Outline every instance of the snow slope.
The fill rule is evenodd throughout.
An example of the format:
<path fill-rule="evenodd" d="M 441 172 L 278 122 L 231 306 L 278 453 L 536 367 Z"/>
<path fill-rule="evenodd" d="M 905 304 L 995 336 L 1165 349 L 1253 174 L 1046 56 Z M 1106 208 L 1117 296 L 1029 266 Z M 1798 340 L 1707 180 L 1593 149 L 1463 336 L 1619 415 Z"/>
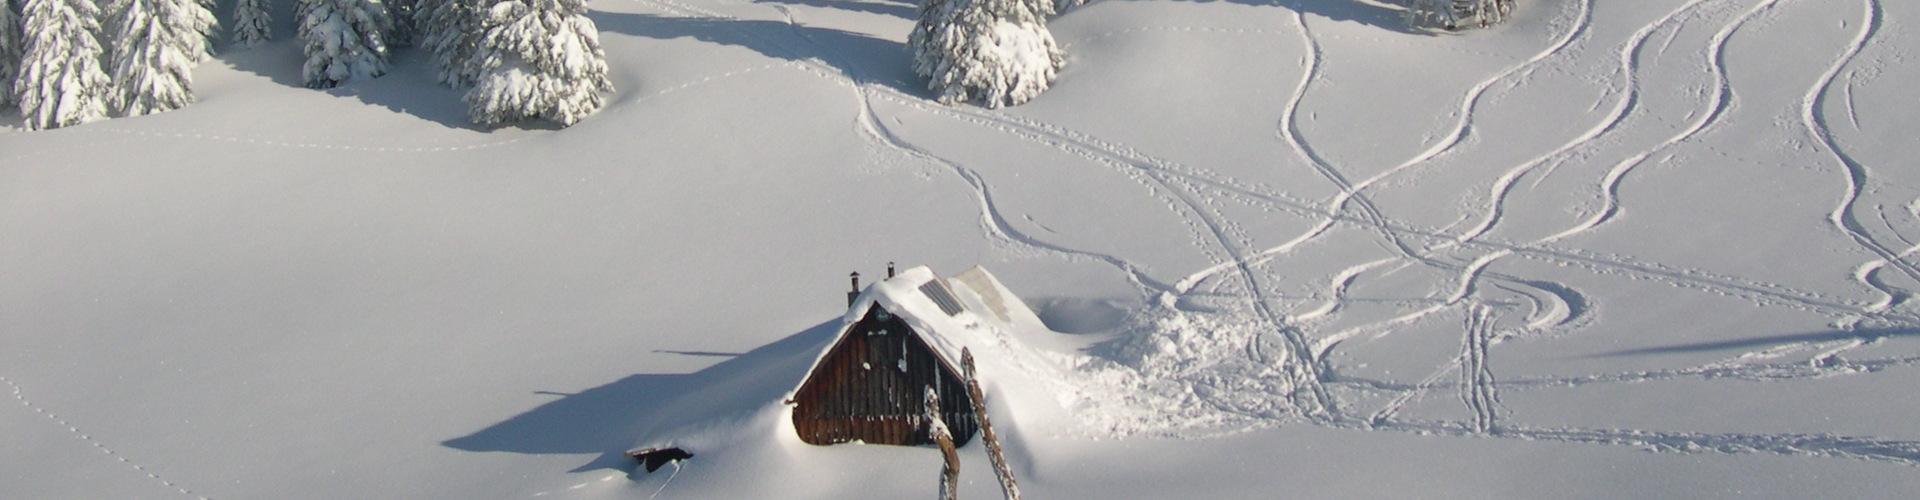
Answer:
<path fill-rule="evenodd" d="M 912 77 L 903 45 L 914 7 L 896 0 L 600 0 L 590 5 L 617 89 L 605 110 L 569 128 L 472 128 L 457 92 L 436 86 L 421 53 L 402 50 L 390 75 L 321 92 L 301 86 L 296 41 L 226 51 L 194 72 L 198 103 L 178 111 L 29 133 L 15 110 L 0 113 L 0 389 L 0 480 L 7 498 L 905 498 L 932 496 L 940 459 L 933 449 L 803 445 L 782 430 L 779 403 L 842 317 L 847 272 L 877 273 L 888 260 L 949 273 L 984 263 L 1056 330 L 1020 333 L 1029 357 L 1003 365 L 1053 394 L 1058 417 L 998 420 L 1029 498 L 1507 497 L 1903 497 L 1920 485 L 1920 402 L 1904 396 L 1920 363 L 1920 173 L 1902 166 L 1920 153 L 1902 134 L 1920 125 L 1912 30 L 1920 4 L 1882 0 L 1525 0 L 1505 27 L 1442 37 L 1402 32 L 1396 6 L 1364 0 L 1215 1 L 1102 0 L 1065 13 L 1049 24 L 1071 60 L 1052 89 L 1026 105 L 997 110 L 937 105 Z M 635 472 L 618 454 L 639 439 L 670 434 L 698 455 L 676 474 Z M 963 448 L 963 496 L 996 495 L 983 451 Z"/>

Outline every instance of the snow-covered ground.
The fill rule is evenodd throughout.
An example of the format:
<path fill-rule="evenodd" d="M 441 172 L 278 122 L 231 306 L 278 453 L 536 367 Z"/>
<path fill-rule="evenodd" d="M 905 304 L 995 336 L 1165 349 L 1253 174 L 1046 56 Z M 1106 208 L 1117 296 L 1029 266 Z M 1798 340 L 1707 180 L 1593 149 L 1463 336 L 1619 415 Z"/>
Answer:
<path fill-rule="evenodd" d="M 28 133 L 15 110 L 0 113 L 0 394 L 0 498 L 931 498 L 941 459 L 933 448 L 801 445 L 783 426 L 779 403 L 841 320 L 848 271 L 877 275 L 888 260 L 950 273 L 983 263 L 1046 319 L 988 365 L 1015 469 L 1029 498 L 1509 497 L 1903 497 L 1920 488 L 1920 400 L 1908 395 L 1920 366 L 1920 142 L 1899 139 L 1920 127 L 1920 66 L 1913 63 L 1920 3 L 1884 0 L 1523 0 L 1507 26 L 1441 37 L 1403 31 L 1396 5 L 1365 0 L 1096 0 L 1049 23 L 1070 61 L 1053 88 L 1026 105 L 996 110 L 938 105 L 912 76 L 903 46 L 915 9 L 901 0 L 597 0 L 590 4 L 617 90 L 603 111 L 569 128 L 475 129 L 457 92 L 435 85 L 422 53 L 401 51 L 393 74 L 324 91 L 304 89 L 284 4 L 273 44 L 224 52 L 195 71 L 199 102 L 180 111 Z M 669 438 L 697 454 L 677 472 L 637 473 L 620 451 Z M 962 449 L 964 498 L 999 495 L 978 445 Z"/>

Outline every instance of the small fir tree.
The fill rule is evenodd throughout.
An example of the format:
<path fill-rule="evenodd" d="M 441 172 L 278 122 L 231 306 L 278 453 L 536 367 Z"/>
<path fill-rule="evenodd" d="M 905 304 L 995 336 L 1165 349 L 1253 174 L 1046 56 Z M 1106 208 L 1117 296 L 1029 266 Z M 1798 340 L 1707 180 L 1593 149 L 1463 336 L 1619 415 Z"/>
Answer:
<path fill-rule="evenodd" d="M 19 77 L 25 41 L 22 34 L 20 17 L 14 8 L 13 2 L 6 0 L 0 0 L 0 108 L 14 106 L 16 99 L 14 83 Z"/>
<path fill-rule="evenodd" d="M 111 59 L 112 83 L 116 93 L 115 108 L 127 116 L 140 115 L 181 108 L 192 102 L 191 68 L 211 54 L 211 37 L 217 23 L 208 6 L 196 0 L 117 0 L 111 8 L 114 46 Z"/>
<path fill-rule="evenodd" d="M 99 65 L 104 51 L 98 42 L 99 12 L 91 0 L 27 0 L 23 14 L 23 31 L 26 35 L 20 74 L 15 83 L 15 91 L 21 111 L 30 129 L 39 130 L 74 125 L 106 117 L 112 82 Z"/>
<path fill-rule="evenodd" d="M 391 28 L 388 33 L 387 44 L 391 47 L 406 47 L 414 45 L 417 40 L 417 31 L 414 20 L 417 4 L 416 0 L 382 0 L 387 9 L 391 24 Z"/>
<path fill-rule="evenodd" d="M 1485 28 L 1504 22 L 1514 7 L 1514 0 L 1413 0 L 1406 12 L 1408 26 L 1418 29 L 1442 29 L 1451 31 L 1471 27 Z"/>
<path fill-rule="evenodd" d="M 271 16 L 266 10 L 266 0 L 237 0 L 235 4 L 235 20 L 230 37 L 236 44 L 249 47 L 258 45 L 272 39 L 271 24 Z"/>
<path fill-rule="evenodd" d="M 913 70 L 928 81 L 929 89 L 935 92 L 939 101 L 951 105 L 963 102 L 977 102 L 989 108 L 1021 104 L 1037 96 L 1047 88 L 1065 63 L 1065 58 L 1044 23 L 1046 17 L 1054 13 L 1055 3 L 1051 0 L 924 0 L 920 7 L 920 18 L 909 38 L 908 48 L 913 54 Z"/>
<path fill-rule="evenodd" d="M 330 88 L 350 80 L 377 77 L 387 72 L 389 56 L 387 39 L 392 29 L 392 21 L 380 0 L 300 0 L 297 16 L 300 20 L 299 34 L 304 44 L 307 59 L 303 67 L 303 77 L 310 88 Z"/>
<path fill-rule="evenodd" d="M 488 125 L 531 119 L 545 119 L 567 126 L 598 110 L 613 87 L 608 77 L 604 54 L 598 43 L 596 26 L 586 15 L 584 0 L 500 0 L 488 12 L 487 27 L 473 58 L 485 69 L 478 82 L 465 96 L 473 122 Z"/>
<path fill-rule="evenodd" d="M 431 52 L 433 63 L 438 70 L 438 80 L 454 88 L 466 89 L 476 84 L 484 67 L 474 57 L 476 33 L 481 31 L 486 12 L 477 0 L 420 0 L 414 13 L 419 32 L 419 44 Z"/>

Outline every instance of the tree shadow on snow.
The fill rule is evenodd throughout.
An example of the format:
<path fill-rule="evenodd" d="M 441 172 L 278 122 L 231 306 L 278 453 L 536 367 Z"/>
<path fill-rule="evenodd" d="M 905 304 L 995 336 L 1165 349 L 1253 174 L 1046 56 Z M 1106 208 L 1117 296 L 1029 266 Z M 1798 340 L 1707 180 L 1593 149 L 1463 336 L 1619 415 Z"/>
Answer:
<path fill-rule="evenodd" d="M 754 3 L 767 4 L 778 4 L 825 8 L 892 16 L 910 20 L 918 18 L 918 2 L 907 0 L 884 0 L 874 1 L 852 0 L 754 0 Z"/>
<path fill-rule="evenodd" d="M 798 385 L 810 363 L 842 322 L 837 318 L 690 374 L 638 374 L 575 393 L 539 392 L 561 397 L 471 434 L 442 442 L 444 446 L 465 451 L 534 454 L 597 454 L 596 458 L 570 472 L 604 469 L 632 470 L 634 461 L 623 454 L 641 438 L 655 438 L 660 433 L 751 414 L 784 396 L 787 391 Z"/>
<path fill-rule="evenodd" d="M 226 46 L 215 56 L 238 70 L 265 77 L 280 85 L 296 87 L 304 87 L 304 82 L 300 79 L 301 65 L 304 59 L 298 41 L 275 41 L 252 47 Z"/>
<path fill-rule="evenodd" d="M 414 116 L 449 128 L 482 131 L 491 129 L 469 122 L 462 91 L 452 89 L 438 82 L 425 50 L 404 46 L 393 51 L 387 75 L 351 81 L 337 87 L 312 90 L 334 96 L 352 98 L 367 104 L 383 107 L 396 113 Z M 307 87 L 301 73 L 305 59 L 299 40 L 280 40 L 254 47 L 233 47 L 218 57 L 236 69 L 265 77 L 277 84 L 299 88 Z M 544 122 L 530 121 L 523 124 L 512 124 L 526 128 L 540 128 Z"/>
<path fill-rule="evenodd" d="M 1416 33 L 1405 26 L 1403 11 L 1409 0 L 1173 0 L 1206 3 L 1218 1 L 1255 6 L 1278 6 L 1339 22 L 1353 22 L 1399 32 Z M 755 0 L 755 3 L 794 5 L 845 10 L 893 16 L 911 20 L 918 18 L 918 2 L 910 0 Z M 1066 15 L 1072 12 L 1071 8 L 1058 14 Z M 1150 0 L 1127 0 L 1132 1 L 1154 1 Z"/>
<path fill-rule="evenodd" d="M 777 21 L 674 17 L 632 13 L 590 11 L 588 15 L 601 31 L 664 40 L 684 38 L 750 49 L 766 56 L 789 61 L 819 61 L 858 81 L 880 84 L 908 94 L 923 95 L 926 91 L 912 72 L 910 58 L 903 43 L 874 37 L 866 34 L 834 29 L 795 25 Z"/>
<path fill-rule="evenodd" d="M 1790 344 L 1815 343 L 1848 340 L 1857 340 L 1869 342 L 1895 337 L 1920 336 L 1920 329 L 1910 328 L 1880 328 L 1843 331 L 1810 332 L 1697 343 L 1626 350 L 1599 354 L 1589 357 L 1613 357 L 1639 355 L 1678 354 L 1772 347 Z"/>
<path fill-rule="evenodd" d="M 1408 29 L 1405 23 L 1403 11 L 1407 0 L 1383 0 L 1379 1 L 1359 0 L 1172 0 L 1202 3 L 1223 2 L 1253 6 L 1276 6 L 1338 22 L 1350 22 L 1401 33 L 1427 33 Z M 1123 0 L 1128 1 L 1165 1 L 1161 0 Z"/>

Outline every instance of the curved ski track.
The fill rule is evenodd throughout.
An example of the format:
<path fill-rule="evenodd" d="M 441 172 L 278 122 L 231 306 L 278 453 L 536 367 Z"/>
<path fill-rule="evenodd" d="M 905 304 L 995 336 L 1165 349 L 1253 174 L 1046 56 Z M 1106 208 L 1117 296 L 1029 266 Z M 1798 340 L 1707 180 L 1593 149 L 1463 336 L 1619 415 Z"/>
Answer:
<path fill-rule="evenodd" d="M 1862 284 L 1879 291 L 1887 297 L 1881 308 L 1891 307 L 1894 298 L 1907 292 L 1894 290 L 1886 283 L 1872 279 L 1872 270 L 1885 266 L 1891 266 L 1916 282 L 1920 282 L 1920 268 L 1904 259 L 1914 252 L 1911 241 L 1907 250 L 1896 251 L 1872 235 L 1855 214 L 1870 178 L 1869 168 L 1848 154 L 1834 137 L 1822 112 L 1824 108 L 1823 97 L 1833 85 L 1840 72 L 1855 59 L 1881 27 L 1882 11 L 1879 0 L 1865 0 L 1859 31 L 1845 50 L 1806 93 L 1801 103 L 1801 120 L 1808 133 L 1821 143 L 1846 175 L 1846 189 L 1838 206 L 1830 213 L 1829 221 L 1858 244 L 1878 256 L 1879 260 L 1864 264 L 1855 276 Z"/>
<path fill-rule="evenodd" d="M 1618 190 L 1622 181 L 1631 170 L 1657 154 L 1672 148 L 1708 129 L 1725 113 L 1731 104 L 1732 94 L 1731 84 L 1726 75 L 1724 52 L 1727 42 L 1735 32 L 1753 18 L 1773 7 L 1779 0 L 1766 0 L 1758 4 L 1716 33 L 1711 39 L 1707 55 L 1708 69 L 1715 82 L 1708 108 L 1705 113 L 1691 113 L 1697 118 L 1686 129 L 1657 145 L 1622 161 L 1609 170 L 1601 184 L 1603 208 L 1591 219 L 1543 239 L 1542 243 L 1557 241 L 1597 227 L 1613 219 L 1619 212 Z M 1667 49 L 1663 44 L 1661 53 Z"/>

